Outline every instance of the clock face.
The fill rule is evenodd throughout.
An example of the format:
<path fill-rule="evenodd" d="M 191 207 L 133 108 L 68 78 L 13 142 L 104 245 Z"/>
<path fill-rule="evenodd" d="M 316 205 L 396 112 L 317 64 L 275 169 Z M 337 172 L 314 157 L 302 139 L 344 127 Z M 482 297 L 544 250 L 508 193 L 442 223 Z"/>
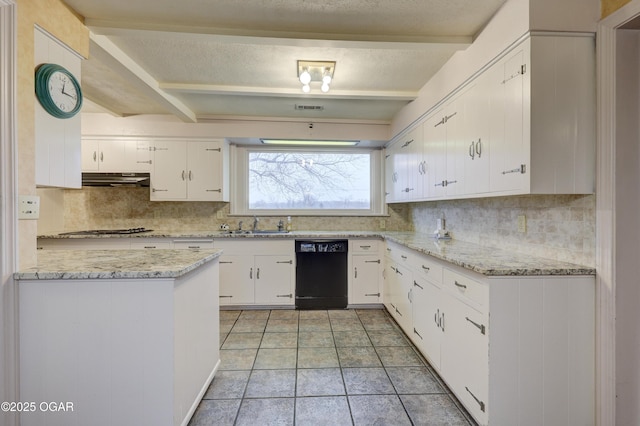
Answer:
<path fill-rule="evenodd" d="M 73 117 L 80 111 L 82 104 L 82 94 L 80 86 L 78 82 L 70 72 L 61 66 L 56 64 L 42 64 L 37 68 L 35 76 L 35 88 L 37 98 L 44 109 L 51 115 L 57 118 L 65 119 Z"/>
<path fill-rule="evenodd" d="M 62 112 L 72 112 L 78 104 L 79 98 L 75 85 L 71 80 L 68 74 L 60 71 L 56 71 L 49 76 L 48 91 L 53 102 Z"/>

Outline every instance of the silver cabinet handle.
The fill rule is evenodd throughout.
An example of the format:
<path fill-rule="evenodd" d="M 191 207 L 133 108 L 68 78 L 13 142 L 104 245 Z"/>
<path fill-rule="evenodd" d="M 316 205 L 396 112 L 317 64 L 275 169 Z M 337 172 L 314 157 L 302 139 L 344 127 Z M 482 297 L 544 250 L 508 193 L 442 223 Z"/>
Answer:
<path fill-rule="evenodd" d="M 104 160 L 104 155 L 102 151 L 100 154 L 100 162 L 103 162 Z"/>
<path fill-rule="evenodd" d="M 219 298 L 230 298 L 234 297 L 231 295 L 227 295 L 229 296 L 225 295 L 220 295 Z"/>
<path fill-rule="evenodd" d="M 414 280 L 413 285 L 423 290 L 425 289 Z"/>
<path fill-rule="evenodd" d="M 278 261 L 275 263 L 282 264 L 292 264 L 292 260 L 287 260 L 289 261 Z"/>
<path fill-rule="evenodd" d="M 525 174 L 526 172 L 526 166 L 525 164 L 521 164 L 520 167 L 508 170 L 501 172 L 502 175 L 516 173 Z"/>
<path fill-rule="evenodd" d="M 456 287 L 465 289 L 468 287 L 465 285 L 460 283 L 456 280 L 457 281 L 454 281 L 455 286 L 458 286 Z"/>
<path fill-rule="evenodd" d="M 189 249 L 199 249 L 202 247 L 200 246 L 188 246 Z"/>
<path fill-rule="evenodd" d="M 482 412 L 485 412 L 485 404 L 484 402 L 479 400 L 469 389 L 469 388 L 465 386 L 465 388 L 467 391 L 479 405 Z"/>
<path fill-rule="evenodd" d="M 93 151 L 93 161 L 96 162 L 97 158 L 97 152 L 95 151 Z"/>
<path fill-rule="evenodd" d="M 250 268 L 250 273 L 249 275 L 250 279 L 253 279 L 253 268 Z"/>
<path fill-rule="evenodd" d="M 185 178 L 185 170 L 183 170 L 181 174 L 182 179 L 184 182 Z"/>
<path fill-rule="evenodd" d="M 154 246 L 144 246 L 144 249 L 155 249 L 158 247 Z"/>
<path fill-rule="evenodd" d="M 231 264 L 234 262 L 230 261 L 219 261 L 219 264 Z"/>
<path fill-rule="evenodd" d="M 216 192 L 221 193 L 222 189 L 207 189 L 206 192 Z"/>
<path fill-rule="evenodd" d="M 476 142 L 472 141 L 469 147 L 469 155 L 473 161 L 475 158 L 475 149 L 474 145 L 475 143 Z"/>
<path fill-rule="evenodd" d="M 206 148 L 205 151 L 214 151 L 221 152 L 221 148 Z"/>
<path fill-rule="evenodd" d="M 188 180 L 191 181 L 192 181 L 192 173 L 191 169 L 188 173 Z"/>
<path fill-rule="evenodd" d="M 137 164 L 152 164 L 152 160 L 147 160 L 149 161 L 136 161 Z"/>
<path fill-rule="evenodd" d="M 408 257 L 404 255 L 401 255 L 401 258 L 404 260 L 406 260 Z"/>
<path fill-rule="evenodd" d="M 365 294 L 365 296 L 371 296 L 380 297 L 380 293 L 373 293 L 369 294 Z"/>
<path fill-rule="evenodd" d="M 360 245 L 359 247 L 362 249 L 368 249 L 372 247 L 369 245 Z"/>
<path fill-rule="evenodd" d="M 441 316 L 441 328 L 444 333 L 445 331 L 445 316 L 444 311 Z"/>
<path fill-rule="evenodd" d="M 421 265 L 422 269 L 426 272 L 429 272 L 430 271 L 430 267 L 424 266 L 426 265 Z"/>
<path fill-rule="evenodd" d="M 379 264 L 381 263 L 380 259 L 376 260 L 365 261 L 365 263 L 375 263 Z"/>
<path fill-rule="evenodd" d="M 281 297 L 292 298 L 293 296 L 293 294 L 283 294 L 281 295 L 276 295 L 276 297 Z"/>
<path fill-rule="evenodd" d="M 260 279 L 260 268 L 257 268 L 256 275 L 256 279 Z"/>
<path fill-rule="evenodd" d="M 413 330 L 414 334 L 416 334 L 422 341 L 423 339 L 423 337 L 419 334 L 415 328 L 414 326 Z"/>
<path fill-rule="evenodd" d="M 152 188 L 152 192 L 168 192 L 168 189 L 160 189 Z"/>
<path fill-rule="evenodd" d="M 485 335 L 486 333 L 486 329 L 485 325 L 477 323 L 472 320 L 468 317 L 465 317 L 465 319 L 476 327 L 480 330 L 481 334 Z"/>
<path fill-rule="evenodd" d="M 482 151 L 481 143 L 481 139 L 480 137 L 476 143 L 475 151 L 479 159 L 481 157 Z"/>
<path fill-rule="evenodd" d="M 354 278 L 357 278 L 357 267 L 354 267 Z"/>

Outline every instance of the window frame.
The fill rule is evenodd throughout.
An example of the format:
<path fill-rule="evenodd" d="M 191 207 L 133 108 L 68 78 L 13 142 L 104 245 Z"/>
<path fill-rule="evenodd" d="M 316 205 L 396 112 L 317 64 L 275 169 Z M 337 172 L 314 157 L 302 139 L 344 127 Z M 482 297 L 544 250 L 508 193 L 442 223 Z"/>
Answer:
<path fill-rule="evenodd" d="M 283 147 L 256 145 L 231 145 L 230 150 L 232 176 L 231 181 L 230 214 L 237 216 L 360 216 L 386 216 L 387 213 L 383 190 L 384 158 L 382 149 L 366 148 L 306 147 Z M 367 152 L 370 156 L 370 196 L 371 204 L 369 209 L 249 209 L 249 169 L 248 161 L 250 152 L 309 152 L 332 153 L 355 153 L 362 154 Z"/>

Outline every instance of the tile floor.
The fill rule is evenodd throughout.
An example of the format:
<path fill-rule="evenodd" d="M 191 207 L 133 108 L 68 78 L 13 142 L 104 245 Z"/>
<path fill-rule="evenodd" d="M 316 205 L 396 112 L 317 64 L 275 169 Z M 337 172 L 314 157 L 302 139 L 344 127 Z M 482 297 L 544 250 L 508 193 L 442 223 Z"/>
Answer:
<path fill-rule="evenodd" d="M 189 426 L 257 425 L 470 425 L 474 423 L 387 313 L 380 309 L 320 311 L 272 310 L 221 311 L 221 366 L 190 422 Z"/>

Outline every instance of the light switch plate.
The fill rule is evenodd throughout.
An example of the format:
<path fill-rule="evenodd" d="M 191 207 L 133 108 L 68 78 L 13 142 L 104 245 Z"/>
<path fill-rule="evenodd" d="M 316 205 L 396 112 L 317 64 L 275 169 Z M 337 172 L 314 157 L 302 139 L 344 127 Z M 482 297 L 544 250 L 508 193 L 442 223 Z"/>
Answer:
<path fill-rule="evenodd" d="M 19 195 L 18 212 L 18 219 L 39 219 L 40 198 L 39 196 L 35 196 Z"/>
<path fill-rule="evenodd" d="M 379 225 L 381 230 L 386 228 L 386 223 L 385 219 L 380 219 Z"/>
<path fill-rule="evenodd" d="M 522 233 L 526 233 L 526 216 L 524 215 L 519 215 L 518 218 L 517 227 L 518 225 L 518 232 Z"/>

